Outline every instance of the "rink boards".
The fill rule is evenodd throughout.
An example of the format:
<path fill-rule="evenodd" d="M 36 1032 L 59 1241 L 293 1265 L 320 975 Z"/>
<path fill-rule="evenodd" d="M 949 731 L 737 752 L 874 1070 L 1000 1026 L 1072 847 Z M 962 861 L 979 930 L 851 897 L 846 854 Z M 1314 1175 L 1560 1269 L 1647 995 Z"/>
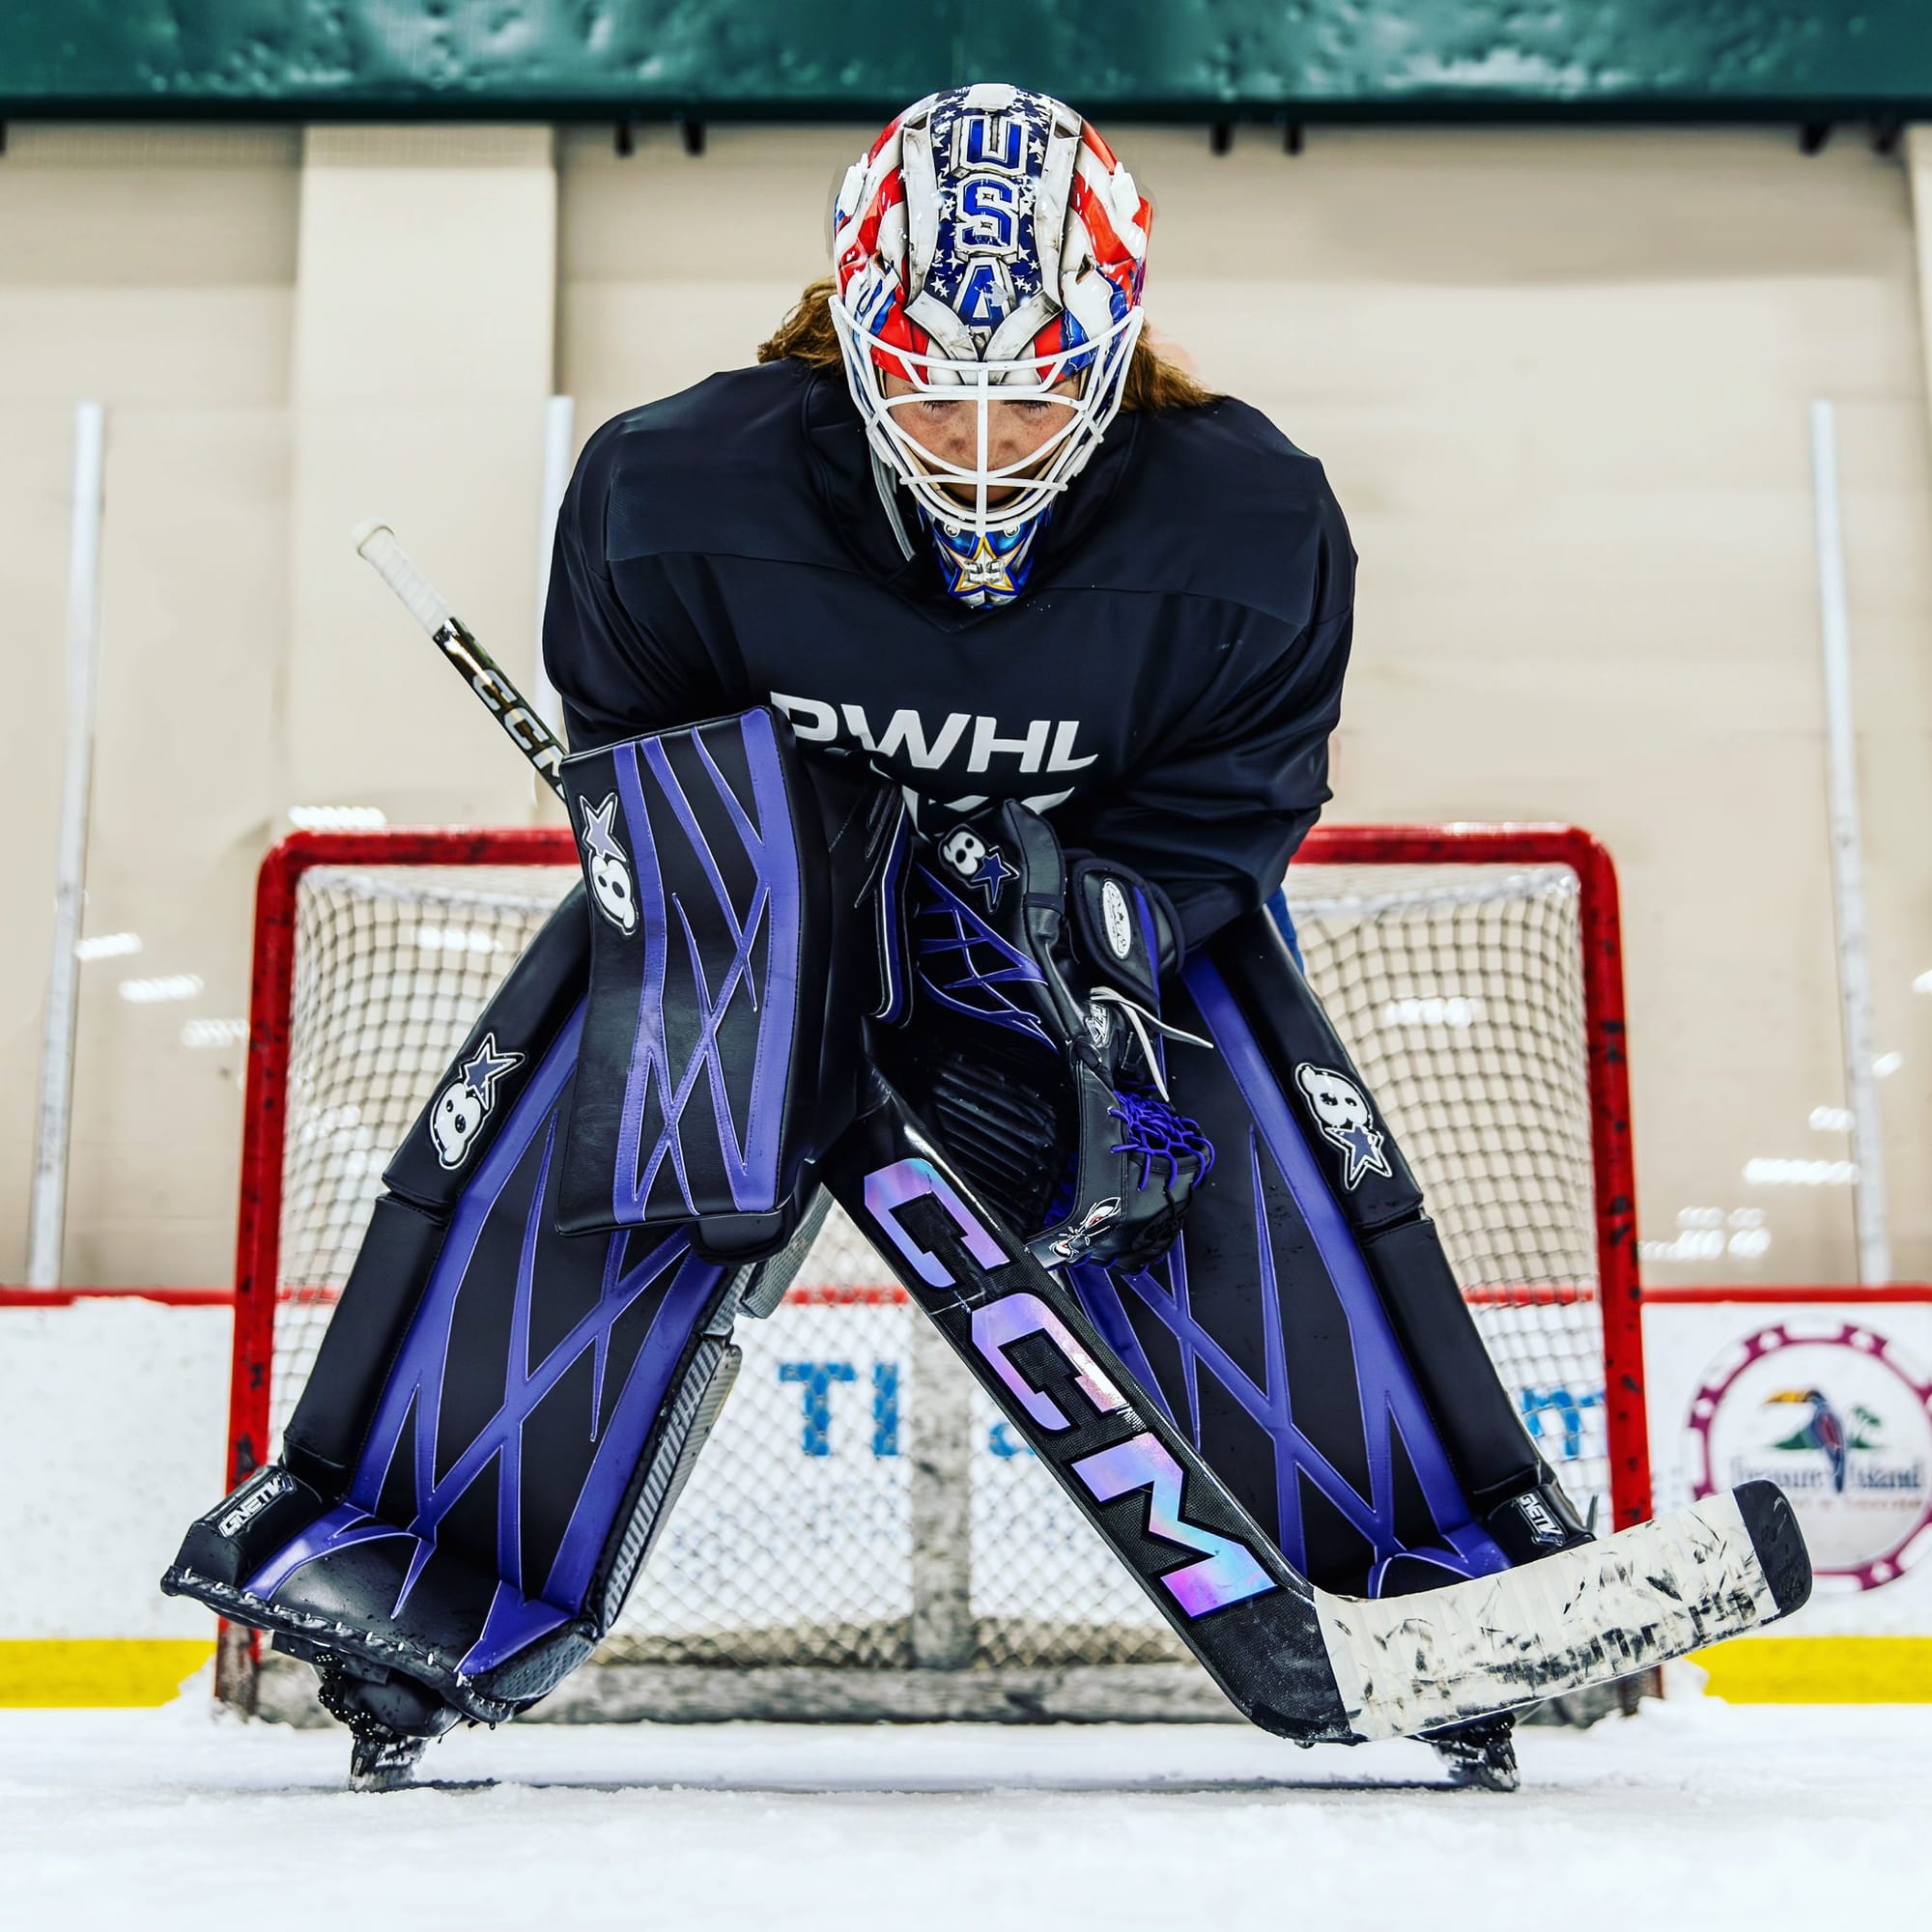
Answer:
<path fill-rule="evenodd" d="M 621 1656 L 650 1662 L 906 1662 L 921 1589 L 964 1589 L 973 1662 L 1063 1661 L 1096 1648 L 1113 1662 L 1165 1661 L 1171 1643 L 1140 1596 L 976 1391 L 969 1390 L 961 1466 L 969 1496 L 964 1546 L 922 1548 L 912 1529 L 921 1393 L 910 1309 L 887 1292 L 739 1324 L 744 1369 L 720 1431 L 613 1640 Z M 1918 1428 L 1932 1429 L 1932 1408 L 1911 1392 L 1932 1358 L 1932 1291 L 1892 1291 L 1885 1301 L 1690 1299 L 1666 1289 L 1646 1310 L 1652 1441 L 1662 1508 L 1689 1499 L 1705 1481 L 1770 1472 L 1790 1490 L 1821 1560 L 1820 1595 L 1783 1635 L 1744 1640 L 1704 1655 L 1715 1691 L 1738 1700 L 1932 1698 L 1932 1531 Z M 0 1537 L 14 1558 L 0 1573 L 0 1703 L 130 1704 L 164 1700 L 209 1655 L 207 1619 L 153 1587 L 181 1522 L 205 1502 L 228 1355 L 228 1311 L 123 1294 L 48 1306 L 0 1305 L 0 1398 L 29 1464 L 0 1493 Z M 1598 1392 L 1538 1388 L 1518 1395 L 1544 1450 L 1575 1481 Z M 1791 1446 L 1811 1409 L 1764 1399 L 1816 1390 L 1852 1420 L 1841 1491 L 1824 1450 Z"/>

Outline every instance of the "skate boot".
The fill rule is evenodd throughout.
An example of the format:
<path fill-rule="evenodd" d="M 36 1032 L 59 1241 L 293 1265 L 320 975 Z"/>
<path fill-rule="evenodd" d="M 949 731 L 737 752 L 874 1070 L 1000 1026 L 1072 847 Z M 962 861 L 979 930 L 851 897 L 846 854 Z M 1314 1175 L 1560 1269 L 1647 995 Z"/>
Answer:
<path fill-rule="evenodd" d="M 1458 1787 L 1510 1793 L 1519 1789 L 1520 1777 L 1513 1738 L 1516 1719 L 1514 1713 L 1503 1713 L 1422 1733 L 1447 1770 L 1452 1784 Z"/>
<path fill-rule="evenodd" d="M 384 1791 L 407 1787 L 428 1743 L 453 1727 L 461 1714 L 423 1685 L 399 1675 L 366 1676 L 358 1662 L 323 1652 L 307 1654 L 319 1673 L 318 1696 L 324 1707 L 352 1732 L 350 1785 L 355 1791 Z M 295 1648 L 278 1639 L 279 1648 Z"/>
<path fill-rule="evenodd" d="M 1516 1495 L 1487 1513 L 1486 1526 L 1515 1564 L 1527 1563 L 1593 1540 L 1590 1526 L 1581 1519 L 1554 1477 Z M 1519 1789 L 1520 1777 L 1513 1738 L 1517 1714 L 1503 1713 L 1423 1733 L 1458 1787 L 1508 1792 Z"/>

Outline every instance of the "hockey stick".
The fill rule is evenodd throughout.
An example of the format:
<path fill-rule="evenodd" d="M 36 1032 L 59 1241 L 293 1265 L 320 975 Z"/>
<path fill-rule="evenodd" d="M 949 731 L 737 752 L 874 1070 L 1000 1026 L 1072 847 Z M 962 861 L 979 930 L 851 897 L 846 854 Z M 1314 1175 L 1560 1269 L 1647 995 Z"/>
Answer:
<path fill-rule="evenodd" d="M 1073 1296 L 972 1192 L 883 1078 L 876 1078 L 876 1104 L 835 1150 L 824 1177 L 832 1191 L 991 1397 L 1238 1709 L 1260 1726 L 1305 1743 L 1408 1735 L 1621 1678 L 1788 1614 L 1809 1596 L 1811 1567 L 1790 1505 L 1773 1483 L 1757 1481 L 1613 1536 L 1493 1575 L 1419 1593 L 1377 1600 L 1335 1597 L 1301 1577 L 1157 1405 L 1148 1402 Z"/>
<path fill-rule="evenodd" d="M 1341 1598 L 1316 1588 L 1288 1563 L 1195 1446 L 1139 1388 L 1073 1295 L 971 1189 L 882 1076 L 873 1073 L 869 1106 L 825 1162 L 824 1180 L 973 1372 L 1015 1433 L 1031 1446 L 1204 1666 L 1250 1720 L 1304 1744 L 1411 1734 L 1626 1676 L 1787 1614 L 1809 1596 L 1810 1565 L 1791 1507 L 1772 1483 L 1753 1483 L 1652 1522 L 1495 1575 L 1387 1600 Z M 356 543 L 554 786 L 560 748 L 382 526 L 363 526 Z"/>
<path fill-rule="evenodd" d="M 506 675 L 404 552 L 390 527 L 379 520 L 368 520 L 351 533 L 357 552 L 375 569 L 501 724 L 506 734 L 557 794 L 562 797 L 561 764 L 565 749 Z"/>

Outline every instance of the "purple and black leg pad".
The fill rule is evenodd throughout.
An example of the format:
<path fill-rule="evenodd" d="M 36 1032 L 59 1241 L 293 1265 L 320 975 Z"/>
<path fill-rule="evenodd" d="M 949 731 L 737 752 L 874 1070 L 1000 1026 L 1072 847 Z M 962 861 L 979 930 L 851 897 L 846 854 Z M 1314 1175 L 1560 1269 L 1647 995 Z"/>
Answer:
<path fill-rule="evenodd" d="M 431 1736 L 461 1717 L 495 1723 L 541 1697 L 590 1652 L 616 1616 L 732 1381 L 734 1315 L 770 1305 L 771 1274 L 801 1260 L 812 1161 L 851 1118 L 856 1037 L 828 1052 L 828 980 L 844 968 L 828 851 L 853 844 L 851 800 L 828 800 L 803 777 L 787 733 L 756 712 L 569 760 L 586 873 L 500 986 L 389 1167 L 367 1235 L 285 1436 L 282 1456 L 194 1524 L 162 1582 L 318 1663 L 326 1702 L 352 1722 Z"/>
<path fill-rule="evenodd" d="M 1164 986 L 1166 1017 L 1214 1042 L 1214 1052 L 1177 1043 L 1166 1056 L 1173 1101 L 1209 1136 L 1218 1155 L 1176 1243 L 1158 1263 L 1138 1269 L 1076 1264 L 1070 1277 L 1083 1305 L 1149 1395 L 1179 1425 L 1302 1575 L 1339 1595 L 1390 1596 L 1482 1575 L 1574 1545 L 1587 1532 L 1535 1447 L 1485 1350 L 1410 1169 L 1274 923 L 1260 912 L 1227 927 Z"/>

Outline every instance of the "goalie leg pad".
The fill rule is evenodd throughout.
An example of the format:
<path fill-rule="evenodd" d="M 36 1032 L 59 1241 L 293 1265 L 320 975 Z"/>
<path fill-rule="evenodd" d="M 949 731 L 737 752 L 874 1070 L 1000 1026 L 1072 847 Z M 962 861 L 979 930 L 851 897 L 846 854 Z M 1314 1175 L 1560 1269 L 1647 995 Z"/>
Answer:
<path fill-rule="evenodd" d="M 1201 1122 L 1219 1153 L 1179 1239 L 1159 1264 L 1137 1270 L 1076 1264 L 1070 1277 L 1084 1308 L 1134 1374 L 1300 1570 L 1321 1587 L 1358 1596 L 1391 1595 L 1499 1571 L 1536 1549 L 1536 1538 L 1492 1520 L 1498 1504 L 1548 1479 L 1481 1343 L 1421 1204 L 1421 1193 L 1274 927 L 1261 914 L 1233 927 L 1190 964 L 1167 1009 L 1182 1025 L 1213 1038 L 1217 1053 L 1174 1046 L 1166 1057 L 1175 1104 Z M 1551 1548 L 1581 1531 L 1551 1484 Z"/>
<path fill-rule="evenodd" d="M 532 1062 L 513 1101 L 491 1117 L 487 1150 L 468 1169 L 445 1220 L 393 1194 L 383 1202 L 288 1437 L 287 1454 L 193 1525 L 162 1586 L 265 1631 L 341 1675 L 412 1680 L 468 1716 L 494 1722 L 551 1690 L 610 1627 L 736 1368 L 728 1335 L 741 1271 L 697 1254 L 688 1228 L 567 1236 L 554 1229 L 562 1135 L 582 1032 L 581 1004 Z"/>
<path fill-rule="evenodd" d="M 1538 1455 L 1492 1366 L 1424 1206 L 1421 1190 L 1314 991 L 1274 925 L 1261 914 L 1231 927 L 1212 947 L 1212 968 L 1233 1003 L 1226 1023 L 1248 1036 L 1278 1082 L 1341 1217 L 1354 1233 L 1365 1263 L 1464 1488 L 1480 1514 L 1490 1514 L 1507 1498 L 1540 1487 L 1550 1490 L 1549 1507 L 1574 1525 L 1575 1516 L 1548 1467 Z"/>

